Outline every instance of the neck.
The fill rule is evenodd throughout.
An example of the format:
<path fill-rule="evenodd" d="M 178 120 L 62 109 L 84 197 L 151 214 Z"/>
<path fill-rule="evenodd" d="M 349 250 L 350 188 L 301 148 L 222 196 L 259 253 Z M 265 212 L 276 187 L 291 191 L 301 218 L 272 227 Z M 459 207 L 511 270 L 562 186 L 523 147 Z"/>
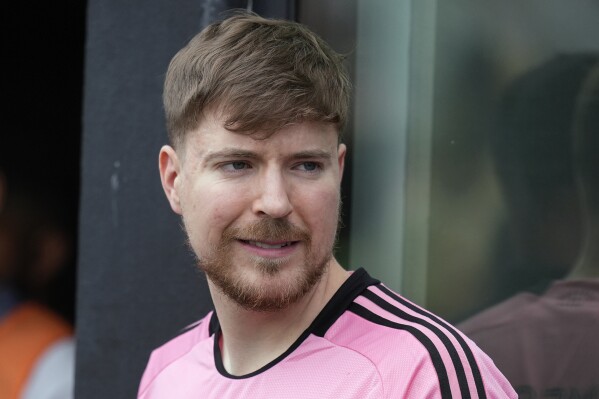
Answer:
<path fill-rule="evenodd" d="M 227 297 L 208 280 L 211 294 L 222 332 L 221 353 L 224 367 L 231 375 L 244 375 L 255 371 L 264 366 L 285 352 L 309 326 L 349 275 L 333 258 L 326 271 L 320 280 L 309 293 L 295 303 L 284 309 L 271 312 L 260 312 L 243 309 Z"/>

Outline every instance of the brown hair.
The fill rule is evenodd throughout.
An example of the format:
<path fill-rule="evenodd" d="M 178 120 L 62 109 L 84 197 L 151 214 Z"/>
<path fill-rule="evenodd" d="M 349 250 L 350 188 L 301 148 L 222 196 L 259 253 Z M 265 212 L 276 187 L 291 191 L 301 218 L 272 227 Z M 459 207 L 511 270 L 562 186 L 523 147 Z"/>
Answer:
<path fill-rule="evenodd" d="M 231 131 L 268 136 L 287 125 L 304 121 L 334 123 L 340 132 L 346 123 L 350 92 L 350 85 L 346 70 L 343 66 L 343 57 L 331 49 L 325 42 L 303 25 L 291 21 L 266 19 L 251 13 L 239 12 L 224 20 L 211 24 L 198 34 L 182 49 L 171 60 L 166 76 L 163 97 L 169 138 L 174 147 L 182 144 L 187 133 L 199 125 L 203 113 L 207 108 L 214 109 L 226 118 L 224 127 Z"/>

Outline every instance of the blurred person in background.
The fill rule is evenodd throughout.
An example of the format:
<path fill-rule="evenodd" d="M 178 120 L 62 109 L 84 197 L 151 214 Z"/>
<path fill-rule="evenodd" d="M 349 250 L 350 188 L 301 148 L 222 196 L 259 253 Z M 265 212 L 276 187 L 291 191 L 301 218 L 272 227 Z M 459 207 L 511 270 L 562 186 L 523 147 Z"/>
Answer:
<path fill-rule="evenodd" d="M 461 323 L 458 327 L 488 353 L 515 388 L 521 398 L 599 398 L 599 261 L 599 54 L 572 54 L 559 56 L 532 70 L 516 81 L 505 98 L 501 114 L 502 130 L 493 139 L 497 168 L 509 210 L 509 222 L 520 268 L 513 268 L 511 278 L 534 282 L 529 289 Z"/>
<path fill-rule="evenodd" d="M 71 214 L 76 212 L 65 199 L 65 193 L 51 165 L 40 162 L 43 158 L 33 147 L 26 157 L 13 153 L 19 148 L 3 138 L 0 144 L 0 399 L 67 399 L 73 397 L 74 371 L 74 343 L 72 321 L 72 298 L 68 297 L 70 293 L 68 276 L 74 266 L 74 237 Z"/>

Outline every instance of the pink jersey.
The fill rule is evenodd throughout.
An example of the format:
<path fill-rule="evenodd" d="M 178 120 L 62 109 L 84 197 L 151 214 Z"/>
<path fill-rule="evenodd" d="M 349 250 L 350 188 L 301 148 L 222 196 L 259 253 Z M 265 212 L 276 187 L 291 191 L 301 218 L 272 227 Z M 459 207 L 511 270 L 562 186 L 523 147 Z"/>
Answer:
<path fill-rule="evenodd" d="M 394 293 L 368 275 L 362 268 L 351 275 L 320 313 L 311 325 L 286 352 L 259 370 L 244 376 L 231 376 L 223 367 L 218 340 L 221 333 L 216 315 L 212 312 L 190 329 L 153 352 L 140 385 L 138 398 L 151 399 L 193 398 L 212 399 L 274 398 L 281 399 L 333 398 L 337 399 L 424 398 L 517 398 L 514 390 L 488 357 L 466 337 L 446 322 Z"/>

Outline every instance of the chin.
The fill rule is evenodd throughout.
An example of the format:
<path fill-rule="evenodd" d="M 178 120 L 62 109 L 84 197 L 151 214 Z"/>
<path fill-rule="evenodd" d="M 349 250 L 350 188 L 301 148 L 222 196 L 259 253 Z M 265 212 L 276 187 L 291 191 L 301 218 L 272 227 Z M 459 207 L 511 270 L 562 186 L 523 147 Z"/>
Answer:
<path fill-rule="evenodd" d="M 247 310 L 265 312 L 272 312 L 284 309 L 297 302 L 313 289 L 315 285 L 319 282 L 326 270 L 330 257 L 325 260 L 309 266 L 305 263 L 301 266 L 270 259 L 256 263 L 250 268 L 245 268 L 227 273 L 223 273 L 223 269 L 217 270 L 205 270 L 208 277 L 225 295 L 242 308 Z"/>

